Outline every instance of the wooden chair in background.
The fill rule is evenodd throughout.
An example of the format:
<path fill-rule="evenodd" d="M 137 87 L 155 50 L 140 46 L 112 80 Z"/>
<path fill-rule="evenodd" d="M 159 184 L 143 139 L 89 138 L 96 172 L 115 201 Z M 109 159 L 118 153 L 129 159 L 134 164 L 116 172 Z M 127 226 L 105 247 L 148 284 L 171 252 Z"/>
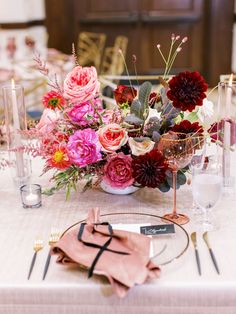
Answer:
<path fill-rule="evenodd" d="M 80 65 L 83 66 L 91 66 L 91 65 L 95 66 L 98 72 L 99 72 L 103 53 L 106 39 L 106 35 L 103 33 L 81 32 L 79 35 L 77 49 L 78 60 Z"/>
<path fill-rule="evenodd" d="M 124 57 L 125 58 L 127 50 L 128 42 L 128 38 L 125 36 L 117 36 L 115 40 L 114 45 L 113 47 L 106 47 L 105 50 L 101 67 L 101 71 L 100 72 L 103 76 L 104 74 L 115 75 L 121 75 L 124 71 L 125 66 L 124 65 L 124 61 L 122 56 L 119 50 L 121 50 Z"/>

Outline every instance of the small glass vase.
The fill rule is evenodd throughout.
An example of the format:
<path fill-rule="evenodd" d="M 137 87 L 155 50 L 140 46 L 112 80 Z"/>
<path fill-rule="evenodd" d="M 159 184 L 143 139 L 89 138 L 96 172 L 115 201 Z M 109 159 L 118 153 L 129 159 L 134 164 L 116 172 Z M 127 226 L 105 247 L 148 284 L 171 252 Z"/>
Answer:
<path fill-rule="evenodd" d="M 9 155 L 9 164 L 12 170 L 13 179 L 17 187 L 19 187 L 27 183 L 29 179 L 30 175 L 30 161 L 28 156 L 24 153 L 24 149 L 26 141 L 22 135 L 21 131 L 25 131 L 27 129 L 26 114 L 25 106 L 24 101 L 24 92 L 23 87 L 19 85 L 15 85 L 13 79 L 11 85 L 3 86 L 3 98 L 4 108 L 5 122 L 6 132 L 7 148 Z"/>

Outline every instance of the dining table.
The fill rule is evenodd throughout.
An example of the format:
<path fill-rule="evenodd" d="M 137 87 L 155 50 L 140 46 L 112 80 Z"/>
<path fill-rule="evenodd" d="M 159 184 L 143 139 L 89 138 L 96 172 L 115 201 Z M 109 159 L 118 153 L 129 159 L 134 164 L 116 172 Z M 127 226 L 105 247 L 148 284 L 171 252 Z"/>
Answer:
<path fill-rule="evenodd" d="M 190 218 L 190 222 L 182 226 L 188 237 L 187 248 L 180 256 L 161 266 L 160 277 L 148 281 L 141 285 L 136 285 L 129 290 L 125 297 L 120 298 L 112 291 L 110 283 L 104 278 L 98 275 L 88 278 L 87 270 L 79 268 L 77 264 L 68 266 L 57 263 L 57 256 L 52 255 L 46 279 L 42 280 L 44 266 L 50 248 L 48 242 L 51 229 L 56 228 L 62 232 L 74 224 L 86 218 L 91 208 L 98 208 L 103 215 L 114 213 L 132 213 L 162 216 L 172 209 L 173 190 L 163 193 L 156 189 L 142 188 L 130 195 L 114 195 L 104 192 L 99 186 L 83 191 L 80 184 L 77 191 L 72 192 L 70 198 L 66 200 L 65 190 L 57 191 L 52 195 L 42 195 L 42 206 L 38 208 L 23 208 L 18 187 L 14 185 L 10 168 L 0 169 L 0 240 L 1 256 L 0 279 L 0 313 L 9 314 L 24 314 L 101 313 L 105 314 L 116 313 L 123 313 L 136 314 L 140 313 L 165 314 L 236 314 L 236 214 L 235 205 L 236 197 L 234 188 L 223 193 L 221 199 L 213 210 L 218 228 L 208 234 L 212 249 L 217 260 L 220 273 L 217 273 L 208 250 L 196 221 L 199 214 L 194 213 L 191 184 L 186 184 L 177 189 L 177 202 L 178 210 L 187 214 Z M 43 191 L 52 185 L 50 172 L 41 176 L 44 162 L 38 157 L 32 160 L 32 170 L 31 183 L 41 184 Z M 36 237 L 40 237 L 44 243 L 43 249 L 39 252 L 29 281 L 27 277 L 33 254 L 33 245 Z M 193 231 L 197 231 L 198 249 L 202 273 L 200 277 L 197 268 L 194 247 L 189 237 Z M 232 163 L 236 162 L 235 154 L 232 154 Z"/>

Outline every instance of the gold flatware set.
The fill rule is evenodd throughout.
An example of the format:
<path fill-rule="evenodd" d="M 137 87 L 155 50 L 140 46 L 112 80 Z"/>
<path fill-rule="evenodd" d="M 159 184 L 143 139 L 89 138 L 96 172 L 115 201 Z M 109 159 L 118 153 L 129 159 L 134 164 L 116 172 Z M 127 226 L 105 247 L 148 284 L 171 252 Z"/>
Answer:
<path fill-rule="evenodd" d="M 213 250 L 210 244 L 208 237 L 208 233 L 207 231 L 203 233 L 202 237 L 205 243 L 206 244 L 209 251 L 210 256 L 217 274 L 220 274 L 219 268 L 217 263 L 216 258 L 213 252 Z M 198 249 L 197 238 L 197 234 L 198 233 L 194 232 L 192 233 L 191 233 L 190 237 L 194 247 L 195 252 L 195 256 L 197 265 L 198 272 L 201 277 L 201 266 L 199 254 Z"/>
<path fill-rule="evenodd" d="M 34 267 L 38 252 L 43 249 L 43 240 L 39 238 L 36 238 L 33 245 L 34 254 L 32 258 L 28 274 L 27 279 L 29 280 L 30 278 Z M 59 239 L 60 237 L 60 233 L 58 229 L 52 228 L 51 231 L 48 243 L 50 247 L 56 243 Z M 49 266 L 51 257 L 50 252 L 50 250 L 49 250 L 45 264 L 43 274 L 42 280 L 44 280 L 46 276 Z"/>

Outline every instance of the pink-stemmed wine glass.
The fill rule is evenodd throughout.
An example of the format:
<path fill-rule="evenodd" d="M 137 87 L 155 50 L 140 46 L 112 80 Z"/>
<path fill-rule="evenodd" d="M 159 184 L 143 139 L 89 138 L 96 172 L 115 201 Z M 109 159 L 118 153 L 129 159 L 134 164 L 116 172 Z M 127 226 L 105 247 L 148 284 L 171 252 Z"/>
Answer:
<path fill-rule="evenodd" d="M 189 221 L 189 217 L 185 214 L 177 213 L 176 200 L 176 196 L 177 174 L 178 170 L 184 168 L 191 162 L 194 152 L 196 145 L 196 138 L 184 133 L 168 132 L 169 133 L 163 134 L 158 145 L 158 149 L 162 152 L 164 156 L 167 160 L 173 175 L 173 189 L 174 193 L 173 202 L 173 208 L 172 213 L 165 214 L 163 218 L 166 218 L 172 221 L 181 225 L 185 224 Z"/>

